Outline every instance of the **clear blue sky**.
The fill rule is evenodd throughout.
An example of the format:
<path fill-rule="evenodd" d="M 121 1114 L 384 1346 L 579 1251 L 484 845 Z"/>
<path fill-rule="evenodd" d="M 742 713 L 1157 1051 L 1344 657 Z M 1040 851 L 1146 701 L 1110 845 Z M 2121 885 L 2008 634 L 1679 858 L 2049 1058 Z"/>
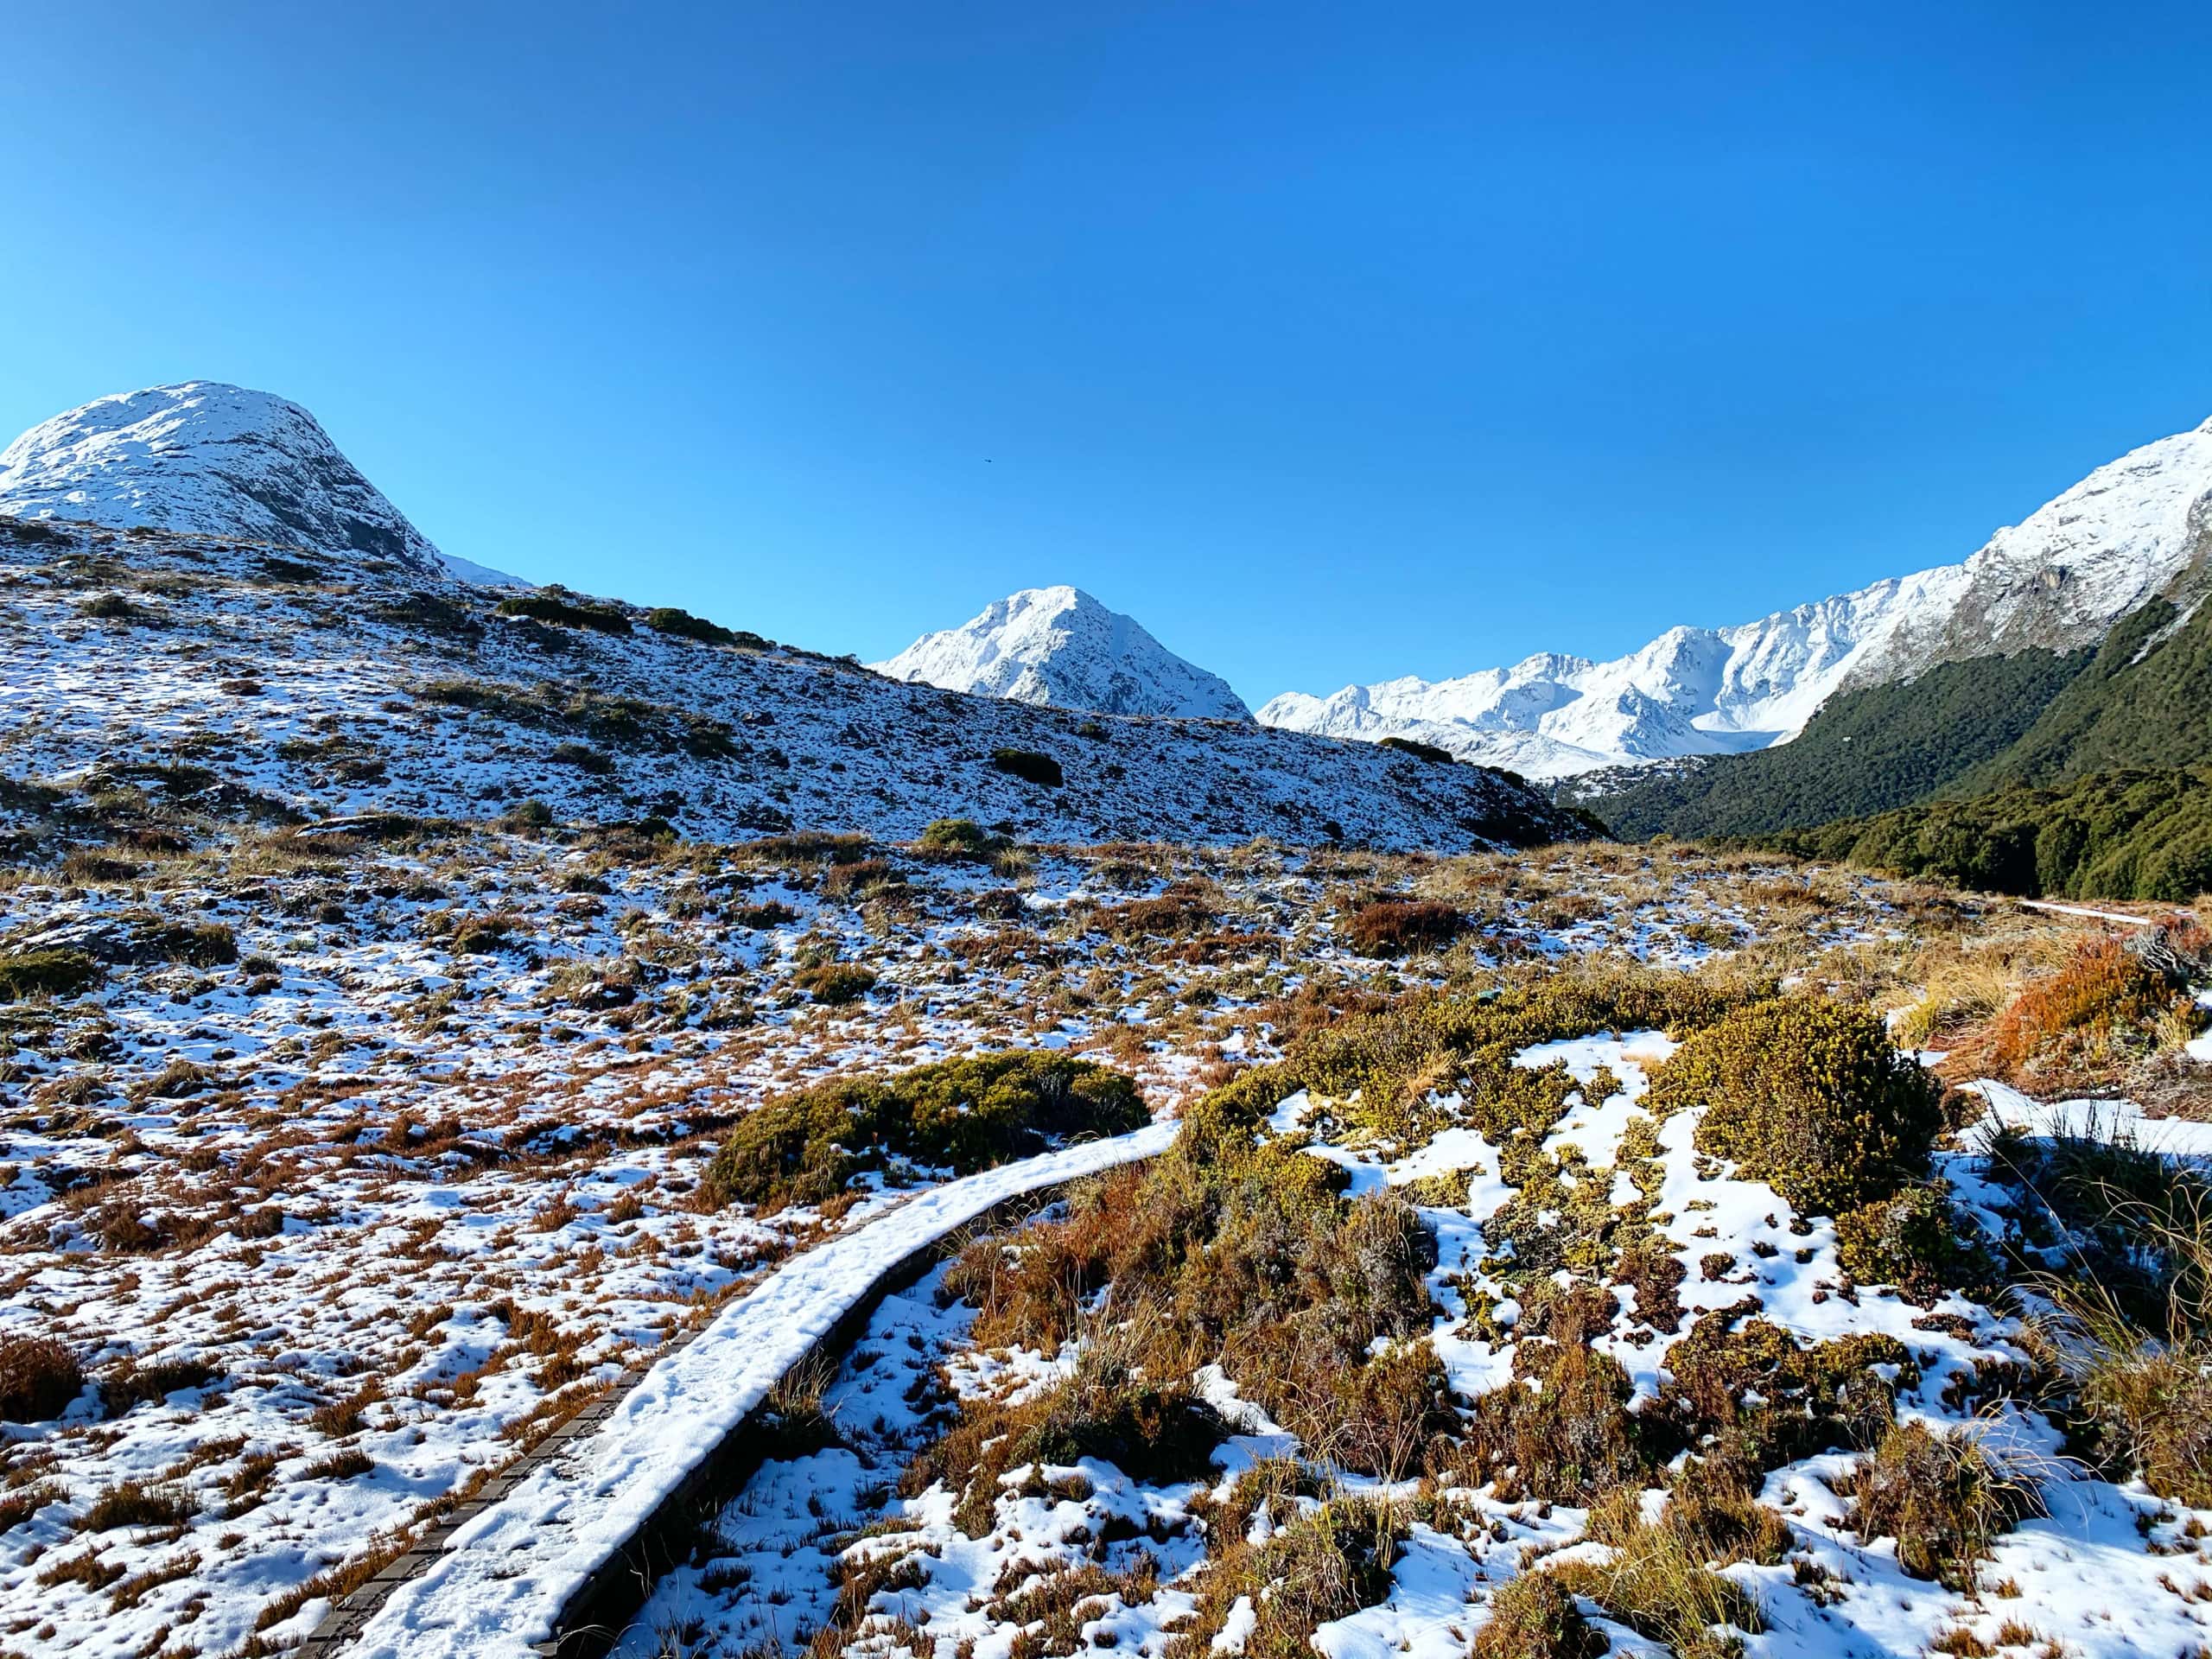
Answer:
<path fill-rule="evenodd" d="M 113 2 L 15 10 L 0 139 L 10 162 L 0 296 L 0 424 L 10 431 L 100 393 L 192 377 L 238 380 L 304 402 L 378 484 L 451 553 L 873 658 L 1019 586 L 1074 581 L 1258 698 L 1408 672 L 1444 676 L 1553 648 L 1611 655 L 1677 621 L 1723 623 L 1966 553 L 2096 463 L 2212 414 L 2212 6 L 1316 4 L 190 4 Z"/>

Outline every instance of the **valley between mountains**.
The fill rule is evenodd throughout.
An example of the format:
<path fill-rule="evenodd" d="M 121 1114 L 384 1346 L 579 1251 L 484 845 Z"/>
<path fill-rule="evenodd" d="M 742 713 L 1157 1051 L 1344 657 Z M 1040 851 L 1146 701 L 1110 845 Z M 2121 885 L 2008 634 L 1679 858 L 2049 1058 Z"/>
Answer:
<path fill-rule="evenodd" d="M 0 1654 L 523 1656 L 555 1639 L 632 1659 L 739 1656 L 1554 1659 L 2212 1654 L 2211 906 L 2191 848 L 2206 709 L 2194 669 L 2212 429 L 2150 445 L 1954 566 L 1736 631 L 1670 635 L 1671 713 L 1637 669 L 1552 660 L 1482 691 L 1518 721 L 1294 731 L 1075 588 L 1032 589 L 873 670 L 708 617 L 531 584 L 434 547 L 296 404 L 204 381 L 99 400 L 0 454 Z M 557 1625 L 558 1586 L 620 1554 L 632 1491 L 560 1499 L 547 1447 L 585 1469 L 613 1421 L 671 1468 L 702 1458 L 736 1411 L 750 1457 L 632 1585 L 631 1611 L 588 1632 Z M 957 1182 L 1089 1166 L 1030 1213 L 985 1211 L 813 1361 L 739 1391 L 776 1300 L 829 1259 L 881 1271 Z M 1675 747 L 1547 718 L 1611 698 Z M 1539 780 L 1477 762 L 1579 751 Z"/>

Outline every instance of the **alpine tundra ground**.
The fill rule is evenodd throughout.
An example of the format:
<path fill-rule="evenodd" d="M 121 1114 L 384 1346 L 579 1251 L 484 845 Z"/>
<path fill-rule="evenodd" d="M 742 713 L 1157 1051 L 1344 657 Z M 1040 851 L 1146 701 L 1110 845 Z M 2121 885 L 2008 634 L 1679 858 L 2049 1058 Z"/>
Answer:
<path fill-rule="evenodd" d="M 1955 1651 L 2028 1630 L 2050 1651 L 2178 1653 L 2200 1617 L 2192 1435 L 2212 1422 L 2189 1363 L 2156 1384 L 2170 1428 L 2145 1423 L 2127 1387 L 2100 1393 L 2001 1286 L 2103 1249 L 2136 1275 L 2099 1339 L 2116 1353 L 2201 1258 L 2113 1243 L 2109 1192 L 2171 1222 L 2196 1188 L 2158 1157 L 2014 1135 L 1993 1160 L 1974 1122 L 2027 1098 L 1997 1090 L 1895 1107 L 1887 1044 L 1821 1027 L 1808 1051 L 1866 1096 L 1839 1144 L 1883 1149 L 1844 1189 L 1792 1187 L 1793 1157 L 1832 1164 L 1820 1079 L 1740 1075 L 1746 1054 L 1796 1052 L 1798 1009 L 1892 1014 L 1904 1038 L 2043 1096 L 2126 1091 L 2161 1114 L 2198 1108 L 2194 931 L 2131 953 L 2086 923 L 1811 868 L 1603 844 L 1467 857 L 1016 844 L 952 821 L 908 843 L 799 833 L 733 845 L 560 823 L 529 802 L 485 824 L 371 816 L 301 828 L 162 838 L 10 868 L 0 967 L 4 1060 L 0 1643 L 15 1653 L 219 1654 L 281 1648 L 442 1509 L 796 1249 L 925 1184 L 1076 1135 L 1185 1112 L 1178 1152 L 897 1300 L 819 1399 L 788 1403 L 792 1458 L 770 1464 L 632 1642 L 677 1652 L 813 1643 L 996 1655 L 1073 1649 L 1465 1645 L 1510 1618 L 1544 1623 L 1559 1653 L 1745 1641 L 1755 1650 Z M 1710 1140 L 1719 1102 L 1803 1093 L 1787 1157 L 1757 1125 Z M 1621 1590 L 1622 1556 L 1666 1539 L 1668 1588 Z M 2001 1421 L 1998 1451 L 1906 1426 Z M 1726 1514 L 1680 1519 L 1700 1459 Z"/>

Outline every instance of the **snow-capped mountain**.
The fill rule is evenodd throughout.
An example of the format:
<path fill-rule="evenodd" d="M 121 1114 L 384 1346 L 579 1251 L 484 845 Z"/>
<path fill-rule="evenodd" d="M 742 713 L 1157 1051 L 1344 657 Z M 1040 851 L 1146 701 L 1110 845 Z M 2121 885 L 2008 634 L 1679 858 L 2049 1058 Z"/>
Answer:
<path fill-rule="evenodd" d="M 1463 757 L 1548 779 L 1673 757 L 1748 750 L 1788 741 L 1834 691 L 1910 679 L 1936 664 L 2037 647 L 2063 651 L 2096 642 L 2120 619 L 2175 585 L 2212 545 L 2212 421 L 2143 447 L 2094 472 L 1957 565 L 1937 567 L 1725 629 L 1674 627 L 1637 652 L 1609 662 L 1541 653 L 1512 665 L 1434 683 L 1413 677 L 1345 688 L 1324 698 L 1288 692 L 1260 709 L 1262 723 L 1345 737 L 1404 736 L 1443 747 Z"/>
<path fill-rule="evenodd" d="M 513 577 L 442 554 L 354 467 L 307 410 L 278 397 L 221 383 L 196 381 L 102 397 L 33 427 L 0 453 L 0 511 L 20 518 L 77 520 L 121 529 L 145 527 L 386 557 L 423 574 L 440 573 L 487 585 L 519 585 Z"/>
<path fill-rule="evenodd" d="M 1026 702 L 1106 713 L 1250 720 L 1251 712 L 1225 682 L 1167 651 L 1139 624 L 1072 586 L 1026 589 L 997 601 L 958 628 L 926 634 L 896 657 L 870 666 L 892 678 L 952 690 L 986 693 Z"/>

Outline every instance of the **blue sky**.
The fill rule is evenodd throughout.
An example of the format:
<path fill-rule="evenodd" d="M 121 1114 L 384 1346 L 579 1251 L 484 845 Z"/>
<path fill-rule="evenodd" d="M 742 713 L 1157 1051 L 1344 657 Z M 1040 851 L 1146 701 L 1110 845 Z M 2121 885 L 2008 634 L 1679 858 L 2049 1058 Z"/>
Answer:
<path fill-rule="evenodd" d="M 0 426 L 12 431 L 99 393 L 199 376 L 266 387 L 308 404 L 373 480 L 449 552 L 873 658 L 1019 586 L 1077 582 L 1257 699 L 1408 672 L 1440 677 L 1551 649 L 1611 655 L 1677 621 L 1724 623 L 1963 554 L 2103 460 L 2212 413 L 2212 9 L 2200 4 L 1506 8 L 1473 5 L 175 5 L 113 2 L 17 11 L 0 132 L 10 163 L 0 294 Z"/>

